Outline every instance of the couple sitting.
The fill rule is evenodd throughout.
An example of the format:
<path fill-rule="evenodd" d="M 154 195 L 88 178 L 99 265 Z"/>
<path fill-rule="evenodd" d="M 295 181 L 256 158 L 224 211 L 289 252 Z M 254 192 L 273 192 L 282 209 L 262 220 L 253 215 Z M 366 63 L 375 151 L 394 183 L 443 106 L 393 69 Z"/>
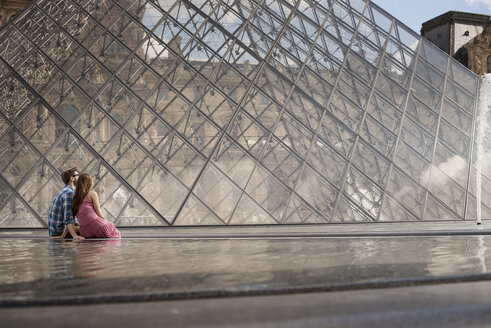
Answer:
<path fill-rule="evenodd" d="M 120 233 L 113 223 L 105 219 L 101 212 L 97 193 L 91 190 L 93 182 L 89 174 L 84 173 L 79 176 L 78 169 L 75 167 L 62 172 L 61 176 L 65 186 L 54 198 L 48 212 L 48 224 L 50 237 L 55 238 L 60 238 L 71 237 L 74 239 L 97 238 L 120 238 Z"/>

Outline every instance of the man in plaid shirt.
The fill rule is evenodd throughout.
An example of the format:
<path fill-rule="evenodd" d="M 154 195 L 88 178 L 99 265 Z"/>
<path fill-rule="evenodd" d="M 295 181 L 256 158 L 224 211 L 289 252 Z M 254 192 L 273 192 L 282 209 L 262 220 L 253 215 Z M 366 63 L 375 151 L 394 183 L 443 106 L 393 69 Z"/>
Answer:
<path fill-rule="evenodd" d="M 85 239 L 78 235 L 79 229 L 77 219 L 73 217 L 71 204 L 74 193 L 75 185 L 79 175 L 77 167 L 74 167 L 65 171 L 60 175 L 65 184 L 64 188 L 56 194 L 48 211 L 48 224 L 50 237 L 59 237 L 63 238 L 69 233 L 73 239 Z"/>

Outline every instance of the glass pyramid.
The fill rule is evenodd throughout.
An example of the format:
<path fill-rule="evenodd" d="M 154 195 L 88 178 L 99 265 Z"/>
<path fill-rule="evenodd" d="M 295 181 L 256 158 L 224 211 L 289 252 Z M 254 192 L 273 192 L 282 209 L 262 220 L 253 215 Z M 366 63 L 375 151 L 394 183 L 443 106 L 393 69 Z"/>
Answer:
<path fill-rule="evenodd" d="M 370 1 L 354 0 L 202 0 L 198 1 L 130 0 L 38 0 L 0 30 L 0 227 L 46 227 L 46 212 L 55 193 L 63 186 L 59 174 L 72 165 L 94 176 L 104 215 L 119 226 L 290 224 L 365 221 L 471 220 L 476 218 L 474 132 L 479 78 Z M 483 183 L 483 216 L 491 217 L 491 180 L 485 176 Z"/>

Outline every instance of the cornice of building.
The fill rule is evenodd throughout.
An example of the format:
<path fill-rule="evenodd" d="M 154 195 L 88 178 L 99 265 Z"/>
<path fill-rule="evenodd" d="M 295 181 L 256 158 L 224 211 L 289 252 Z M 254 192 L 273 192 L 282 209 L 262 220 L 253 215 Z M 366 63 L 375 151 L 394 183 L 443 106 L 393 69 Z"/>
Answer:
<path fill-rule="evenodd" d="M 465 23 L 477 25 L 483 25 L 488 24 L 491 20 L 491 16 L 482 14 L 462 12 L 456 11 L 449 11 L 428 21 L 427 21 L 422 24 L 421 33 L 432 28 L 447 24 L 461 23 Z"/>

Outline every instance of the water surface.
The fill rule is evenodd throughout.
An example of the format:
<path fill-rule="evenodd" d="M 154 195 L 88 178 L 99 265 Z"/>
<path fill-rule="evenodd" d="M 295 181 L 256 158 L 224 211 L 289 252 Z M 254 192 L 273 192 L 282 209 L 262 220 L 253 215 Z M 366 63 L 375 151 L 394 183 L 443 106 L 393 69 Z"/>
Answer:
<path fill-rule="evenodd" d="M 372 282 L 391 280 L 478 274 L 487 273 L 490 266 L 488 246 L 491 242 L 491 236 L 402 237 L 304 238 L 162 239 L 156 238 L 131 238 L 119 240 L 81 241 L 51 241 L 47 239 L 0 239 L 0 299 L 27 298 L 144 293 L 175 293 L 187 291 L 220 290 L 257 290 L 274 288 Z"/>

